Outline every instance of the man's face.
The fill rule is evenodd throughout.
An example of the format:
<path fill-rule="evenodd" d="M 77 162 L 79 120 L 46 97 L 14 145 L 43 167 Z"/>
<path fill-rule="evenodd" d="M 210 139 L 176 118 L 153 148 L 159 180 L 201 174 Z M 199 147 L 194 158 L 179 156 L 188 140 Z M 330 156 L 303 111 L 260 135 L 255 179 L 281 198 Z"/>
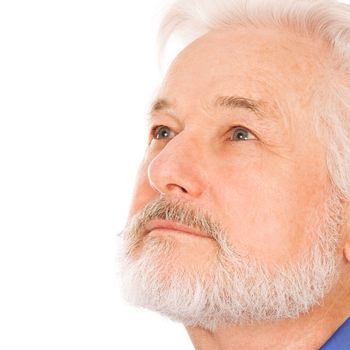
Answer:
<path fill-rule="evenodd" d="M 321 45 L 286 33 L 282 34 L 266 30 L 252 31 L 243 28 L 211 32 L 193 43 L 178 56 L 170 68 L 160 91 L 158 102 L 154 105 L 150 122 L 149 142 L 144 159 L 140 167 L 129 218 L 132 219 L 151 203 L 159 205 L 158 211 L 153 211 L 133 232 L 132 239 L 127 240 L 127 255 L 131 262 L 148 256 L 147 265 L 164 285 L 173 276 L 199 276 L 203 281 L 213 278 L 212 274 L 225 249 L 230 249 L 241 257 L 248 257 L 250 262 L 256 261 L 272 272 L 299 260 L 318 238 L 316 231 L 320 230 L 323 206 L 330 193 L 330 182 L 327 174 L 324 148 L 314 133 L 311 98 L 324 69 L 318 59 L 323 53 Z M 174 230 L 155 229 L 148 232 L 153 220 L 166 218 L 183 223 L 209 234 L 210 238 L 187 234 Z M 179 206 L 174 215 L 167 215 L 160 205 Z M 184 220 L 180 211 L 185 208 L 189 210 Z M 196 214 L 203 219 L 199 224 L 195 221 Z"/>

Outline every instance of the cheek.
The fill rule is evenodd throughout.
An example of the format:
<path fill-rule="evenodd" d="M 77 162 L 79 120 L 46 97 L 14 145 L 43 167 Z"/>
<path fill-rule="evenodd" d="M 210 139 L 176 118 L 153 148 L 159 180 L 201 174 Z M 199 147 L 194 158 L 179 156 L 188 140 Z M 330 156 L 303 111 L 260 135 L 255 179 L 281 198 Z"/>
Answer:
<path fill-rule="evenodd" d="M 262 179 L 257 183 L 255 177 L 246 176 L 232 179 L 235 186 L 232 191 L 224 191 L 220 193 L 222 207 L 225 214 L 224 220 L 227 231 L 230 235 L 229 239 L 234 247 L 244 252 L 265 260 L 269 258 L 275 261 L 286 253 L 290 254 L 293 250 L 292 240 L 289 232 L 298 221 L 298 216 L 295 209 L 286 195 L 283 195 L 272 187 L 269 187 L 268 179 Z"/>
<path fill-rule="evenodd" d="M 239 167 L 228 167 L 220 172 L 220 182 L 218 178 L 216 183 L 221 183 L 220 189 L 213 186 L 215 201 L 220 209 L 221 221 L 227 229 L 232 246 L 238 250 L 266 261 L 277 262 L 283 262 L 299 253 L 307 243 L 308 239 L 304 233 L 306 223 L 311 211 L 320 203 L 320 196 L 314 193 L 317 186 L 310 181 L 306 182 L 299 170 L 290 164 L 274 163 L 265 158 L 264 162 L 260 161 L 247 162 L 243 167 L 241 162 Z"/>

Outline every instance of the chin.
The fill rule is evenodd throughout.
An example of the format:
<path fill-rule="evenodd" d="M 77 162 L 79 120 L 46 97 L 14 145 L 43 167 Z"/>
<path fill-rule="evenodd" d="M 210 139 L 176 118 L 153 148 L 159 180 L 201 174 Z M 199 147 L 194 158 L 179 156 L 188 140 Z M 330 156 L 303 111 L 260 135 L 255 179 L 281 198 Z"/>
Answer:
<path fill-rule="evenodd" d="M 199 238 L 185 237 L 179 236 L 164 235 L 160 236 L 149 236 L 145 237 L 137 258 L 139 261 L 146 260 L 148 261 L 148 266 L 153 265 L 156 273 L 164 274 L 167 276 L 176 273 L 198 274 L 203 275 L 216 263 L 216 258 L 218 249 L 216 244 L 211 239 L 211 241 Z"/>

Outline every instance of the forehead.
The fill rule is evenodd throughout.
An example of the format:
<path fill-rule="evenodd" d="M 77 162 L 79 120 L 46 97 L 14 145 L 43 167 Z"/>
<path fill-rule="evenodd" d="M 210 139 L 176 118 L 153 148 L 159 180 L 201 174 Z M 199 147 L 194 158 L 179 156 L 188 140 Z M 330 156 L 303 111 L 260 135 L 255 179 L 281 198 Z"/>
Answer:
<path fill-rule="evenodd" d="M 267 29 L 262 30 L 243 28 L 230 28 L 210 32 L 197 40 L 183 50 L 173 62 L 166 76 L 160 91 L 160 98 L 165 99 L 170 103 L 180 105 L 186 108 L 193 108 L 197 105 L 210 105 L 217 95 L 240 96 L 256 100 L 270 101 L 271 105 L 285 103 L 303 107 L 309 103 L 310 98 L 322 77 L 325 65 L 326 50 L 322 43 L 287 32 L 280 33 Z"/>

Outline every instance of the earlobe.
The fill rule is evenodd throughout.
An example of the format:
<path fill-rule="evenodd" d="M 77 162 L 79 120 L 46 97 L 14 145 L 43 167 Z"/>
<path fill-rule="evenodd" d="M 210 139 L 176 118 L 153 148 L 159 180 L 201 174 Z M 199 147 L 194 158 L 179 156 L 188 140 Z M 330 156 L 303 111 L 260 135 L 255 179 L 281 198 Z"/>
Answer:
<path fill-rule="evenodd" d="M 345 236 L 345 240 L 343 250 L 343 254 L 345 259 L 347 263 L 350 263 L 350 226 L 348 222 L 345 225 L 345 233 L 344 231 Z"/>
<path fill-rule="evenodd" d="M 347 240 L 344 246 L 343 250 L 343 254 L 346 261 L 348 264 L 350 261 L 350 242 Z"/>
<path fill-rule="evenodd" d="M 348 203 L 345 210 L 345 223 L 343 227 L 344 242 L 343 253 L 344 258 L 348 264 L 349 262 L 350 264 L 350 214 L 350 208 L 349 203 Z"/>

